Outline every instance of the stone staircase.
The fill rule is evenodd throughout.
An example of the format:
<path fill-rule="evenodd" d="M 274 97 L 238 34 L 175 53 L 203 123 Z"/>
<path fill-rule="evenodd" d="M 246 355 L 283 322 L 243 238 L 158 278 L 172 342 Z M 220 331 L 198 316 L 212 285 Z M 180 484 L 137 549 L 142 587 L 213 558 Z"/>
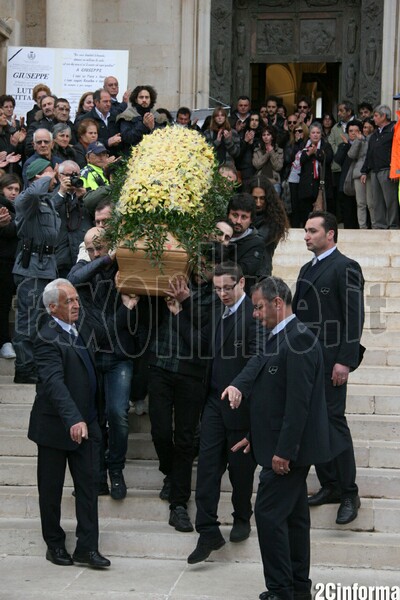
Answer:
<path fill-rule="evenodd" d="M 314 566 L 362 569 L 367 583 L 371 583 L 371 572 L 399 570 L 400 560 L 400 374 L 400 231 L 348 231 L 340 230 L 339 249 L 361 263 L 366 281 L 366 321 L 363 342 L 367 349 L 362 366 L 350 376 L 347 412 L 354 440 L 362 507 L 356 521 L 344 527 L 335 525 L 337 505 L 317 507 L 312 510 L 312 561 Z M 149 417 L 130 414 L 129 458 L 125 472 L 129 492 L 125 501 L 115 502 L 109 497 L 100 497 L 101 547 L 106 556 L 185 559 L 195 546 L 196 534 L 179 534 L 168 525 L 168 504 L 157 498 L 162 482 L 150 436 Z M 34 396 L 34 387 L 12 384 L 13 361 L 0 360 L 0 554 L 44 556 L 44 544 L 41 536 L 36 485 L 36 446 L 26 438 L 28 419 Z M 309 258 L 301 230 L 292 230 L 289 240 L 279 245 L 274 260 L 274 272 L 293 286 L 301 265 Z M 260 562 L 255 526 L 250 539 L 239 545 L 228 544 L 210 559 L 217 561 Z M 67 476 L 63 504 L 63 519 L 69 538 L 67 547 L 72 547 L 75 527 L 71 479 Z M 219 514 L 227 539 L 231 522 L 230 483 L 224 476 Z M 309 491 L 316 491 L 318 484 L 313 470 L 309 478 Z M 195 508 L 192 500 L 189 509 L 193 519 Z M 193 468 L 193 485 L 197 473 Z"/>

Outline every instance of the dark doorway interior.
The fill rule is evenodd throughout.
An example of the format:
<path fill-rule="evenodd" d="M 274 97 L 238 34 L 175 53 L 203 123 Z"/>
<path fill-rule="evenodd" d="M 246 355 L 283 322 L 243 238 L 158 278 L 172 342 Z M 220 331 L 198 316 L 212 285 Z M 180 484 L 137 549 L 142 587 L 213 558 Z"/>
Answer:
<path fill-rule="evenodd" d="M 299 96 L 304 94 L 312 98 L 314 115 L 318 104 L 322 112 L 331 112 L 335 115 L 338 102 L 340 69 L 340 63 L 257 63 L 251 65 L 251 94 L 253 106 L 258 107 L 264 103 L 267 96 L 272 94 L 282 98 L 289 113 L 293 111 Z"/>

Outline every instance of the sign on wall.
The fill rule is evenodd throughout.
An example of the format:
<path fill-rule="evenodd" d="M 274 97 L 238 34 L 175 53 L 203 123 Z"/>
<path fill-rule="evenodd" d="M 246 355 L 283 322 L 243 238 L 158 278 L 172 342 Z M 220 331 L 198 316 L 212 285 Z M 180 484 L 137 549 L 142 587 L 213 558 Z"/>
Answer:
<path fill-rule="evenodd" d="M 32 90 L 37 84 L 42 83 L 46 84 L 56 96 L 66 98 L 71 102 L 71 115 L 74 116 L 81 96 L 84 92 L 93 91 L 103 86 L 104 78 L 110 75 L 115 76 L 119 82 L 119 100 L 122 100 L 122 96 L 127 87 L 129 51 L 109 50 L 49 48 L 31 47 L 8 47 L 7 76 L 6 93 L 13 96 L 16 101 L 16 113 L 18 117 L 25 114 L 33 107 Z"/>

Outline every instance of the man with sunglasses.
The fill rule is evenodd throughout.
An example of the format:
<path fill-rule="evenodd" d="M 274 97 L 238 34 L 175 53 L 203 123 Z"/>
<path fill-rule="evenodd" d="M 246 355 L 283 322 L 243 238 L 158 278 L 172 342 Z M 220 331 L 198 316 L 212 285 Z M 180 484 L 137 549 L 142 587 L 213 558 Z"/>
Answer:
<path fill-rule="evenodd" d="M 311 111 L 311 100 L 306 96 L 301 96 L 299 99 L 297 104 L 298 120 L 305 123 L 308 126 L 310 126 L 314 119 L 314 116 Z"/>
<path fill-rule="evenodd" d="M 63 159 L 53 154 L 53 149 L 54 145 L 52 132 L 45 128 L 38 128 L 33 134 L 33 145 L 34 153 L 24 163 L 22 171 L 22 177 L 25 189 L 28 185 L 27 170 L 30 164 L 39 158 L 42 158 L 50 162 L 53 168 L 55 167 L 57 163 L 61 163 Z"/>

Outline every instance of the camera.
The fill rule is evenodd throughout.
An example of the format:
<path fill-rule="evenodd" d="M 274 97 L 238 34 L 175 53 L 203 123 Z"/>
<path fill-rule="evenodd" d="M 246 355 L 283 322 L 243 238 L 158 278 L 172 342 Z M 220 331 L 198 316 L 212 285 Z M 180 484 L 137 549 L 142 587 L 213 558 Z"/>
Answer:
<path fill-rule="evenodd" d="M 70 178 L 70 182 L 71 186 L 78 188 L 80 188 L 84 186 L 84 182 L 82 178 L 81 178 L 76 175 L 72 175 Z"/>

